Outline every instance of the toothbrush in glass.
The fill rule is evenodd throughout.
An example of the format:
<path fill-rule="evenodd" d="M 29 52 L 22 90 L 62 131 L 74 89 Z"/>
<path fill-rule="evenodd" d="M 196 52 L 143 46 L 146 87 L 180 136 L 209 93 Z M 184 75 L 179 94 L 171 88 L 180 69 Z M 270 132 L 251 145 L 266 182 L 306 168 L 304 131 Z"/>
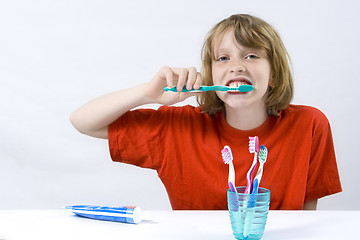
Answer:
<path fill-rule="evenodd" d="M 253 90 L 254 89 L 252 85 L 241 85 L 237 87 L 231 87 L 216 85 L 212 86 L 200 86 L 200 88 L 198 89 L 194 89 L 189 90 L 184 86 L 181 92 L 195 92 L 214 91 L 232 91 L 245 92 L 249 92 Z M 176 87 L 166 87 L 165 86 L 164 91 L 167 91 L 178 92 Z"/>
<path fill-rule="evenodd" d="M 260 183 L 263 173 L 263 167 L 267 159 L 268 150 L 267 149 L 264 145 L 261 145 L 259 153 L 259 164 L 260 162 L 259 168 L 257 174 L 256 174 L 254 179 L 252 192 L 253 194 L 257 194 Z"/>
<path fill-rule="evenodd" d="M 229 169 L 228 184 L 231 191 L 237 193 L 237 191 L 235 185 L 235 172 L 233 164 L 233 156 L 230 147 L 226 145 L 221 151 L 223 160 L 224 163 L 229 165 Z"/>
<path fill-rule="evenodd" d="M 249 194 L 251 193 L 252 183 L 252 177 L 256 167 L 258 158 L 259 148 L 259 140 L 258 136 L 254 136 L 256 137 L 249 137 L 249 151 L 250 153 L 254 153 L 254 157 L 253 162 L 250 168 L 247 173 L 246 180 L 247 178 L 247 184 L 246 188 L 244 192 L 245 194 Z"/>
<path fill-rule="evenodd" d="M 256 201 L 257 197 L 258 189 L 262 175 L 263 171 L 263 166 L 266 161 L 267 157 L 267 150 L 265 146 L 261 145 L 260 151 L 258 148 L 259 143 L 258 142 L 258 137 L 255 137 L 250 139 L 251 144 L 249 145 L 255 144 L 255 155 L 257 155 L 258 154 L 260 166 L 252 184 L 253 184 L 251 192 L 251 194 L 249 194 L 249 199 L 247 203 L 246 204 L 246 211 L 244 223 L 244 231 L 243 235 L 246 239 L 250 233 L 251 226 L 254 218 L 255 212 Z M 250 180 L 251 178 L 253 176 L 250 176 Z"/>
<path fill-rule="evenodd" d="M 248 195 L 248 201 L 244 203 L 245 209 L 244 229 L 243 234 L 244 239 L 247 239 L 248 235 L 249 236 L 255 213 L 255 209 L 257 196 L 255 192 L 253 191 L 252 193 Z M 257 178 L 253 183 L 258 182 Z"/>

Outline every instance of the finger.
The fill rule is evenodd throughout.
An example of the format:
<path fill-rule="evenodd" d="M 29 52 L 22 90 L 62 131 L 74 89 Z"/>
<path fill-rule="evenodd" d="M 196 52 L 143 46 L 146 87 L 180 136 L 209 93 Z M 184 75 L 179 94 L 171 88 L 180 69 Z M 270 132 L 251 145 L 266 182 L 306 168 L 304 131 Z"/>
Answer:
<path fill-rule="evenodd" d="M 165 76 L 166 82 L 168 87 L 173 87 L 174 85 L 174 74 L 172 70 L 168 66 L 164 66 L 166 67 L 163 67 L 160 71 L 163 76 L 164 78 Z"/>
<path fill-rule="evenodd" d="M 197 75 L 197 71 L 195 67 L 192 67 L 188 68 L 188 76 L 186 86 L 187 89 L 190 90 L 193 88 L 194 84 L 196 81 Z"/>
<path fill-rule="evenodd" d="M 199 89 L 200 87 L 203 83 L 201 73 L 197 72 L 196 77 L 196 79 L 194 85 L 194 89 Z"/>
<path fill-rule="evenodd" d="M 186 83 L 188 75 L 188 70 L 185 68 L 181 68 L 180 70 L 179 68 L 179 73 L 177 85 L 177 91 L 180 92 L 181 92 L 183 88 Z"/>

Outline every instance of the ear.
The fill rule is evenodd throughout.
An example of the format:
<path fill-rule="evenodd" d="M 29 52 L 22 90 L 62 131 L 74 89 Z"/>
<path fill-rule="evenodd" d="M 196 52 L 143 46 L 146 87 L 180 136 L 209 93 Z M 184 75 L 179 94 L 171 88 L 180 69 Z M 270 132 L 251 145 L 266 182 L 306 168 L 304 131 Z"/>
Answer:
<path fill-rule="evenodd" d="M 268 85 L 270 89 L 273 89 L 275 86 L 275 82 L 272 77 L 271 77 L 269 81 L 269 85 Z"/>

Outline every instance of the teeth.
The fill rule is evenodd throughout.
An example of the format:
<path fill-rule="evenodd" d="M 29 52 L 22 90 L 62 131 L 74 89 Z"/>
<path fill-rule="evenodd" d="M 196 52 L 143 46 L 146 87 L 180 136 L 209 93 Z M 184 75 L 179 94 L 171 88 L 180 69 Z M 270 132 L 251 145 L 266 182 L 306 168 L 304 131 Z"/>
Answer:
<path fill-rule="evenodd" d="M 238 82 L 231 82 L 229 85 L 229 87 L 238 87 Z"/>
<path fill-rule="evenodd" d="M 241 85 L 248 85 L 248 83 L 241 81 L 232 81 L 234 82 L 230 82 L 229 87 L 233 87 L 236 88 L 240 86 Z"/>
<path fill-rule="evenodd" d="M 231 81 L 228 86 L 231 88 L 237 88 L 241 85 L 249 85 L 249 83 L 245 81 Z M 231 90 L 228 92 L 239 92 L 239 90 Z"/>

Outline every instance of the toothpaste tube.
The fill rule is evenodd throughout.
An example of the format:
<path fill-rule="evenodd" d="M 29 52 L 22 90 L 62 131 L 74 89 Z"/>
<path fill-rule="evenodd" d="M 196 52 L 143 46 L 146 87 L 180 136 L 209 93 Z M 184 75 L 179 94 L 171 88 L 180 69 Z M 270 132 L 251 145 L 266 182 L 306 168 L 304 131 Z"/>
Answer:
<path fill-rule="evenodd" d="M 142 222 L 141 213 L 141 208 L 133 206 L 113 207 L 96 206 L 90 205 L 75 205 L 73 206 L 66 206 L 65 209 L 67 209 L 79 216 L 93 219 L 111 221 L 129 223 L 136 224 Z"/>

